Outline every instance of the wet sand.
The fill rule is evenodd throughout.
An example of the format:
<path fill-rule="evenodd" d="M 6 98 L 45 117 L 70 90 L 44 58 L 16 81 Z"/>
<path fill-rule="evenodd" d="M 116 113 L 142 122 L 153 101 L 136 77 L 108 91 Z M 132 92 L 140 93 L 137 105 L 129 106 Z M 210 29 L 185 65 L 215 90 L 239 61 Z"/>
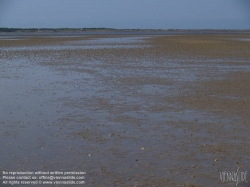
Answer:
<path fill-rule="evenodd" d="M 0 40 L 0 106 L 0 170 L 11 171 L 86 171 L 86 186 L 129 186 L 133 187 L 156 186 L 186 186 L 190 187 L 209 186 L 235 186 L 235 182 L 221 183 L 219 171 L 236 171 L 239 166 L 241 171 L 250 171 L 250 83 L 250 35 L 245 34 L 219 35 L 147 36 L 114 36 L 100 35 L 65 37 L 25 37 L 5 38 Z M 247 187 L 248 183 L 242 182 L 237 185 Z"/>

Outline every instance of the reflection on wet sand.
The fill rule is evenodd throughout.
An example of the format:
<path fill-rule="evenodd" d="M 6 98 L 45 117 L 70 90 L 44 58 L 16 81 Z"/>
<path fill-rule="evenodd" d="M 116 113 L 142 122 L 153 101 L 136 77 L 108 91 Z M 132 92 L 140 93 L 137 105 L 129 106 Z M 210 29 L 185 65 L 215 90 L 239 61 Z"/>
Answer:
<path fill-rule="evenodd" d="M 211 35 L 165 36 L 109 36 L 62 37 L 32 37 L 15 40 L 1 39 L 0 44 L 0 97 L 1 108 L 0 117 L 0 150 L 1 154 L 0 169 L 7 171 L 86 171 L 86 186 L 175 186 L 179 185 L 190 186 L 224 186 L 219 177 L 219 171 L 230 171 L 237 166 L 249 171 L 249 137 L 250 131 L 248 110 L 250 106 L 250 52 L 250 43 L 242 40 L 250 37 L 246 35 Z"/>

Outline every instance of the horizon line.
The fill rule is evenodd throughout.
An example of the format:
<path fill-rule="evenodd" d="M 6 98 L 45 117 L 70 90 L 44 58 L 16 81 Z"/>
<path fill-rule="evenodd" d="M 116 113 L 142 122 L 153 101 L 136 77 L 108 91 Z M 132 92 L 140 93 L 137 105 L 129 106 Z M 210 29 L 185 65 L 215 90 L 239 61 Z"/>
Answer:
<path fill-rule="evenodd" d="M 242 30 L 242 31 L 246 30 L 250 30 L 250 29 L 236 29 L 238 28 L 230 29 L 225 29 L 207 28 L 201 28 L 203 29 L 195 28 L 169 28 L 165 29 L 159 28 L 143 28 L 145 29 L 139 28 L 117 28 L 99 27 L 54 27 L 56 28 L 51 27 L 45 28 L 47 27 L 32 27 L 28 28 L 14 27 L 0 27 L 0 31 L 5 29 L 8 30 L 71 30 L 69 29 L 76 30 L 82 30 L 86 29 L 91 30 L 91 29 L 98 30 L 133 30 L 166 30 L 164 31 L 171 30 Z"/>

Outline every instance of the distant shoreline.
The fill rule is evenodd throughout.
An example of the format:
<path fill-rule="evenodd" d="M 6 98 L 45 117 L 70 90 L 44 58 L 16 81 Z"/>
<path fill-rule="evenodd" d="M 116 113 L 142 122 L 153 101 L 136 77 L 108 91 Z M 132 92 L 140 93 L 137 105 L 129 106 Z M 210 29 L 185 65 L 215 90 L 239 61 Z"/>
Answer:
<path fill-rule="evenodd" d="M 0 32 L 49 32 L 47 31 L 52 32 L 73 32 L 73 31 L 77 32 L 82 31 L 80 32 L 91 31 L 166 31 L 172 32 L 193 31 L 202 31 L 225 32 L 230 32 L 235 31 L 240 32 L 250 32 L 250 29 L 124 29 L 106 28 L 10 28 L 0 27 Z"/>
<path fill-rule="evenodd" d="M 52 36 L 54 35 L 58 36 L 73 35 L 178 35 L 183 34 L 187 35 L 192 34 L 245 34 L 250 34 L 250 30 L 249 29 L 245 30 L 239 29 L 123 29 L 101 28 L 0 28 L 0 36 L 48 36 L 48 35 Z"/>

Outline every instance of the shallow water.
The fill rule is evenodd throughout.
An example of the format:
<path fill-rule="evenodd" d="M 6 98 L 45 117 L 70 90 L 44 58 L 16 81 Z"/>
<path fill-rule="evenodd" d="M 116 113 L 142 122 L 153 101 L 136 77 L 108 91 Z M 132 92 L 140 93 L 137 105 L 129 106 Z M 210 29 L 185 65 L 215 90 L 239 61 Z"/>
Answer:
<path fill-rule="evenodd" d="M 155 57 L 155 61 L 144 56 L 137 55 L 137 50 L 142 48 L 154 50 L 153 46 L 146 42 L 148 37 L 129 37 L 109 38 L 105 37 L 100 39 L 69 41 L 63 41 L 54 45 L 17 46 L 0 47 L 2 54 L 0 64 L 1 68 L 0 85 L 1 90 L 0 97 L 1 108 L 0 115 L 0 149 L 1 155 L 0 166 L 1 170 L 10 171 L 49 171 L 87 171 L 86 180 L 87 186 L 96 186 L 135 185 L 140 182 L 150 180 L 159 180 L 165 177 L 174 183 L 190 181 L 191 183 L 220 185 L 217 170 L 222 169 L 228 169 L 230 162 L 235 161 L 230 157 L 224 157 L 220 164 L 213 167 L 215 157 L 220 157 L 220 154 L 214 154 L 200 151 L 204 144 L 213 142 L 216 138 L 217 142 L 224 142 L 226 138 L 232 136 L 227 134 L 223 137 L 218 136 L 224 131 L 231 132 L 236 125 L 241 123 L 241 119 L 237 116 L 223 116 L 219 114 L 185 106 L 175 97 L 182 96 L 197 86 L 198 82 L 210 80 L 211 76 L 218 81 L 224 74 L 236 71 L 250 71 L 250 65 L 244 61 L 231 65 L 221 59 L 214 59 L 200 60 L 196 58 L 191 59 Z M 127 58 L 117 56 L 113 57 L 111 53 L 113 48 L 120 49 Z M 240 131 L 235 132 L 235 136 L 242 135 Z M 247 163 L 236 156 L 243 164 Z M 199 165 L 198 170 L 192 165 Z M 103 53 L 106 49 L 111 50 Z M 207 179 L 206 175 L 212 176 Z M 91 53 L 87 54 L 88 49 Z"/>
<path fill-rule="evenodd" d="M 239 38 L 241 39 L 237 39 L 235 40 L 242 41 L 250 41 L 250 38 Z"/>
<path fill-rule="evenodd" d="M 147 48 L 151 46 L 149 45 L 143 45 L 143 40 L 147 37 L 126 37 L 122 38 L 101 38 L 90 40 L 82 40 L 66 42 L 63 42 L 59 44 L 55 45 L 46 45 L 28 46 L 24 46 L 12 47 L 14 46 L 8 47 L 0 47 L 0 50 L 4 52 L 27 51 L 27 52 L 36 51 L 44 51 L 48 50 L 50 51 L 71 50 L 76 50 L 97 49 L 107 49 L 128 48 Z M 24 40 L 22 39 L 16 39 L 6 38 L 3 40 Z"/>

